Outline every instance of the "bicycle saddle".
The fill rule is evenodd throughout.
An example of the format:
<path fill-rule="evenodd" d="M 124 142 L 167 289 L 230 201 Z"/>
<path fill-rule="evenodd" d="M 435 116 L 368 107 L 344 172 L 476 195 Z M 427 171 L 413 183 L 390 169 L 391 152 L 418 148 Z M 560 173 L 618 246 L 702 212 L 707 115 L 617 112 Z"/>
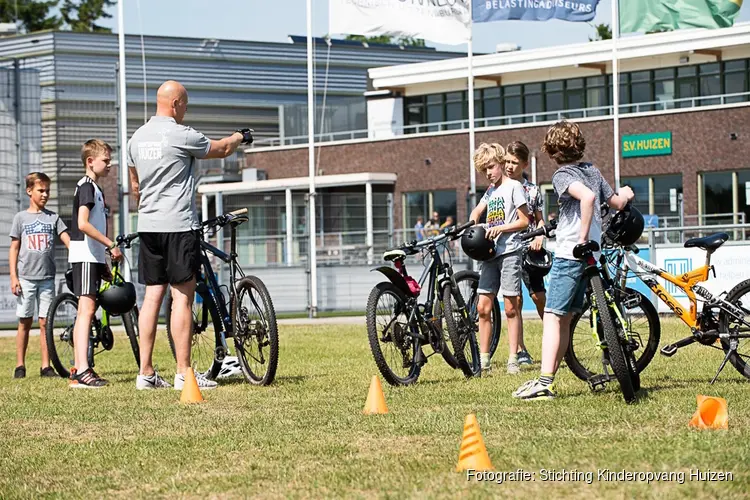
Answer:
<path fill-rule="evenodd" d="M 686 248 L 696 247 L 704 250 L 708 250 L 712 251 L 715 250 L 725 243 L 729 238 L 729 234 L 721 232 L 723 233 L 717 233 L 701 238 L 693 238 L 685 241 L 684 246 Z"/>
<path fill-rule="evenodd" d="M 584 257 L 588 253 L 592 252 L 596 252 L 600 250 L 599 244 L 595 241 L 591 240 L 585 243 L 579 244 L 574 247 L 573 254 L 575 258 L 580 259 Z"/>
<path fill-rule="evenodd" d="M 386 261 L 393 261 L 397 260 L 406 256 L 406 252 L 401 249 L 392 249 L 385 251 L 382 258 Z"/>

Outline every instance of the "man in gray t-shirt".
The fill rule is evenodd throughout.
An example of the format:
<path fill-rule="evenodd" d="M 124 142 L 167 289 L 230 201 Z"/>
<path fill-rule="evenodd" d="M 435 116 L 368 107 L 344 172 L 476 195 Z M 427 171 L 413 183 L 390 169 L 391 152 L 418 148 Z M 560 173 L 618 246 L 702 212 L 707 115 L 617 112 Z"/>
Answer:
<path fill-rule="evenodd" d="M 196 284 L 196 275 L 199 268 L 200 248 L 196 230 L 199 224 L 195 202 L 195 181 L 196 159 L 211 158 L 224 158 L 233 154 L 240 145 L 252 143 L 251 129 L 242 129 L 221 140 L 212 140 L 182 123 L 187 110 L 188 96 L 184 87 L 176 81 L 166 81 L 157 91 L 157 114 L 134 133 L 127 146 L 127 157 L 132 188 L 138 204 L 138 232 L 140 237 L 139 268 L 139 280 L 146 285 L 146 292 L 139 319 L 141 369 L 136 381 L 137 390 L 169 387 L 168 383 L 155 374 L 152 363 L 152 354 L 159 310 L 168 285 L 172 291 L 171 332 L 174 340 L 177 369 L 175 377 L 175 389 L 181 389 L 184 382 L 184 373 L 190 365 L 190 350 L 193 327 L 191 310 Z M 199 387 L 204 389 L 217 387 L 215 383 L 196 373 Z"/>

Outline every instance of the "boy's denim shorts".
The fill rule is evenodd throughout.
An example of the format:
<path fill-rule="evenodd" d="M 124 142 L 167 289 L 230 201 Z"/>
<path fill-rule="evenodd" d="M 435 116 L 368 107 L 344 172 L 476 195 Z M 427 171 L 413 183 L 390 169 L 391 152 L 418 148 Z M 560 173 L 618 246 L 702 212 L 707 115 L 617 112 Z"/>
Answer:
<path fill-rule="evenodd" d="M 582 261 L 555 257 L 549 276 L 549 288 L 546 298 L 545 313 L 551 313 L 561 317 L 571 313 L 581 313 L 588 281 L 584 279 L 584 271 L 586 264 Z"/>
<path fill-rule="evenodd" d="M 502 255 L 488 261 L 482 263 L 477 291 L 481 294 L 492 294 L 497 295 L 499 290 L 501 295 L 510 297 L 519 296 L 521 293 L 521 275 L 522 271 L 521 262 L 521 253 L 517 251 L 512 253 Z"/>
<path fill-rule="evenodd" d="M 46 318 L 52 301 L 55 296 L 55 282 L 54 278 L 38 280 L 29 280 L 19 277 L 22 291 L 17 297 L 17 309 L 16 313 L 18 318 L 33 318 L 37 312 L 39 318 Z"/>

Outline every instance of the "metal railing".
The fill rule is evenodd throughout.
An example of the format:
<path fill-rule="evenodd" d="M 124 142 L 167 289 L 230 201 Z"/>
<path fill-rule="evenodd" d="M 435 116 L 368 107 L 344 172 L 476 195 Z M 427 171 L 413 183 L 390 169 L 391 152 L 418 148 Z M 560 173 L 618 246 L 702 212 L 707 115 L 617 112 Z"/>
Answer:
<path fill-rule="evenodd" d="M 596 117 L 607 117 L 613 115 L 613 105 L 571 109 L 479 118 L 475 119 L 475 129 L 517 124 L 553 122 L 568 119 Z M 373 135 L 377 137 L 379 133 L 397 136 L 469 129 L 469 119 L 455 120 L 402 126 L 397 128 L 387 127 L 315 134 L 315 142 L 332 142 L 365 139 Z M 743 92 L 717 95 L 653 101 L 619 105 L 621 115 L 659 111 L 665 112 L 676 109 L 686 109 L 712 105 L 723 105 L 733 103 L 750 101 L 750 92 Z M 253 147 L 272 147 L 308 143 L 308 136 L 300 136 L 260 139 L 254 142 Z"/>

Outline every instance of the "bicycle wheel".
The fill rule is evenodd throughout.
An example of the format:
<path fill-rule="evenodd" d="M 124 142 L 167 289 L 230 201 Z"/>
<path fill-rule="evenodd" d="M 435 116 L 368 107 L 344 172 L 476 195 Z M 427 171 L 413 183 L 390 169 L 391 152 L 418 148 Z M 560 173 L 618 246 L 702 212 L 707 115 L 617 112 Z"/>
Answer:
<path fill-rule="evenodd" d="M 737 285 L 729 291 L 725 300 L 733 305 L 742 312 L 741 317 L 745 322 L 750 322 L 750 280 L 745 280 Z M 750 339 L 734 337 L 738 344 L 736 350 L 729 355 L 729 361 L 735 368 L 740 373 L 747 378 L 750 378 Z M 750 335 L 750 328 L 745 325 L 736 317 L 721 309 L 719 316 L 720 332 L 728 332 L 735 335 L 739 334 L 746 335 Z M 730 349 L 730 339 L 721 339 L 721 344 L 726 354 Z"/>
<path fill-rule="evenodd" d="M 130 342 L 131 348 L 138 366 L 140 368 L 139 336 L 138 317 L 138 309 L 135 305 L 130 311 L 122 315 L 122 322 Z"/>
<path fill-rule="evenodd" d="M 191 339 L 191 363 L 196 373 L 200 373 L 210 379 L 214 379 L 220 371 L 222 363 L 215 360 L 216 347 L 221 345 L 220 336 L 220 318 L 210 294 L 205 284 L 199 283 L 195 295 L 192 306 L 193 322 L 193 329 Z M 176 359 L 174 342 L 172 334 L 171 323 L 172 297 L 170 292 L 167 298 L 166 311 L 166 326 L 169 343 L 173 355 Z"/>
<path fill-rule="evenodd" d="M 476 282 L 470 278 L 466 278 L 457 283 L 459 289 L 455 289 L 450 285 L 445 287 L 443 291 L 443 301 L 445 308 L 445 317 L 448 331 L 452 342 L 455 355 L 461 369 L 466 377 L 471 377 L 480 373 L 480 352 L 477 336 L 478 328 L 477 324 L 478 316 L 474 317 L 472 311 L 476 311 L 476 302 L 473 298 L 476 294 Z M 459 307 L 459 295 L 464 303 L 464 307 Z"/>
<path fill-rule="evenodd" d="M 449 366 L 454 369 L 458 368 L 458 363 L 452 351 L 452 345 L 445 321 L 445 314 L 441 295 L 437 295 L 433 308 L 433 317 L 437 319 L 436 324 L 438 329 L 442 335 L 443 339 L 443 347 L 441 353 L 441 355 Z"/>
<path fill-rule="evenodd" d="M 389 282 L 383 282 L 376 285 L 369 294 L 366 312 L 366 323 L 370 347 L 377 366 L 384 379 L 390 384 L 396 386 L 403 386 L 410 385 L 416 382 L 420 374 L 421 366 L 417 364 L 415 357 L 416 349 L 420 348 L 411 333 L 412 328 L 417 326 L 409 324 L 409 314 L 406 303 L 406 297 L 396 286 Z"/>
<path fill-rule="evenodd" d="M 77 315 L 78 300 L 73 294 L 65 292 L 58 295 L 54 298 L 50 306 L 47 318 L 46 335 L 49 357 L 52 365 L 61 377 L 68 378 L 70 374 L 68 368 L 75 365 L 73 337 L 73 331 Z"/>
<path fill-rule="evenodd" d="M 234 340 L 237 357 L 246 380 L 251 384 L 260 385 L 269 385 L 274 380 L 278 362 L 279 348 L 278 330 L 275 312 L 271 298 L 264 284 L 259 278 L 252 276 L 246 276 L 237 283 L 237 296 L 233 319 L 234 329 Z"/>
<path fill-rule="evenodd" d="M 623 291 L 616 290 L 618 297 L 616 301 L 621 307 L 622 314 L 626 322 L 625 327 L 631 338 L 631 349 L 635 357 L 636 366 L 639 373 L 647 367 L 658 349 L 660 338 L 660 320 L 656 309 L 646 296 L 634 289 L 627 288 Z M 571 322 L 571 336 L 565 356 L 566 363 L 573 373 L 580 379 L 585 381 L 594 376 L 601 374 L 602 370 L 602 350 L 598 345 L 599 334 L 593 328 L 593 319 L 590 312 L 590 304 L 586 301 L 582 313 L 574 316 Z"/>
<path fill-rule="evenodd" d="M 638 373 L 635 369 L 634 363 L 630 366 L 618 333 L 616 324 L 604 292 L 601 276 L 595 275 L 590 278 L 590 284 L 596 302 L 598 314 L 600 318 L 604 339 L 607 344 L 607 348 L 610 364 L 620 385 L 621 391 L 626 402 L 631 403 L 635 401 L 635 388 L 634 379 L 638 378 L 638 386 L 640 386 Z"/>

